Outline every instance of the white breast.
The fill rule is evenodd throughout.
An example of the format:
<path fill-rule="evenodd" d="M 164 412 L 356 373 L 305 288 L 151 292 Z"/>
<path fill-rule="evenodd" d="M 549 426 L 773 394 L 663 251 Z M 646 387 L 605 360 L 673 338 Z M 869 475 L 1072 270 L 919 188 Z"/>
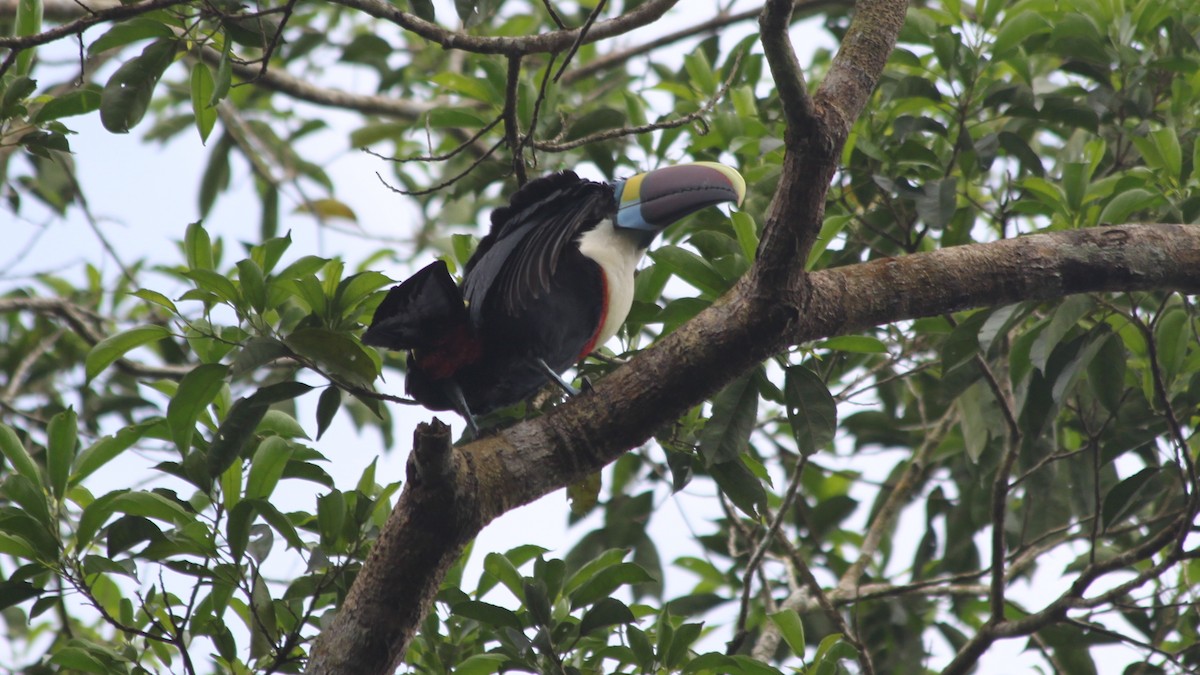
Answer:
<path fill-rule="evenodd" d="M 605 275 L 608 294 L 608 308 L 595 345 L 600 347 L 619 330 L 631 308 L 634 290 L 634 275 L 636 267 L 645 252 L 638 244 L 635 238 L 624 235 L 615 229 L 611 220 L 606 219 L 580 237 L 578 243 L 580 252 L 597 262 Z"/>

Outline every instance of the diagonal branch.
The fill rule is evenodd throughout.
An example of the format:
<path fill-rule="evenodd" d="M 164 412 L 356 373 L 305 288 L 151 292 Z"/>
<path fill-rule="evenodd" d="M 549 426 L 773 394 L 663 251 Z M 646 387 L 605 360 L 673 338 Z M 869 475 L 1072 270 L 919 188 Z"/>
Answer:
<path fill-rule="evenodd" d="M 826 195 L 852 123 L 861 114 L 882 73 L 904 21 L 907 0 L 864 0 L 858 3 L 848 32 L 815 96 L 811 97 L 787 33 L 793 4 L 785 0 L 769 0 L 760 18 L 761 40 L 776 86 L 787 127 L 784 134 L 786 152 L 781 176 L 765 218 L 755 265 L 750 276 L 753 290 L 763 304 L 794 318 L 807 311 L 803 264 L 819 232 L 823 218 Z"/>
<path fill-rule="evenodd" d="M 293 98 L 324 106 L 353 110 L 365 114 L 372 114 L 405 119 L 416 119 L 439 105 L 437 101 L 415 101 L 375 95 L 357 94 L 334 88 L 315 86 L 308 81 L 297 78 L 277 68 L 264 71 L 254 65 L 235 62 L 232 65 L 232 71 L 240 78 L 260 88 L 288 95 Z M 222 57 L 221 52 L 205 46 L 200 52 L 201 58 L 211 66 L 218 66 Z"/>
<path fill-rule="evenodd" d="M 191 2 L 193 0 L 147 0 L 143 2 L 98 9 L 73 20 L 45 31 L 26 36 L 0 37 L 0 49 L 4 48 L 18 50 L 38 46 L 80 33 L 87 28 L 100 23 L 122 20 L 151 12 L 160 9 Z"/>
<path fill-rule="evenodd" d="M 589 475 L 650 438 L 666 420 L 674 419 L 768 357 L 796 343 L 858 331 L 873 326 L 976 307 L 1057 298 L 1073 293 L 1154 290 L 1200 291 L 1200 226 L 1137 225 L 1056 232 L 881 260 L 812 273 L 808 279 L 808 312 L 794 320 L 778 312 L 764 311 L 748 278 L 741 280 L 727 296 L 594 385 L 592 392 L 573 398 L 542 417 L 523 422 L 453 451 L 454 493 L 472 496 L 449 504 L 429 486 L 410 480 L 382 533 L 379 545 L 401 553 L 398 558 L 372 554 L 338 614 L 318 639 L 309 668 L 310 673 L 382 672 L 399 661 L 461 545 L 497 516 Z M 378 617 L 401 610 L 394 602 L 397 587 L 424 603 L 401 622 L 378 623 Z M 1137 561 L 1123 557 L 1095 566 L 1076 592 L 1082 593 L 1096 576 Z M 1173 533 L 1146 543 L 1161 546 Z M 368 654 L 384 656 L 370 662 Z"/>
<path fill-rule="evenodd" d="M 541 34 L 515 37 L 476 36 L 449 30 L 401 10 L 383 0 L 331 0 L 336 4 L 351 8 L 397 25 L 447 49 L 455 49 L 482 54 L 500 54 L 510 56 L 521 56 L 539 53 L 555 53 L 568 50 L 585 31 L 587 36 L 581 41 L 586 44 L 617 36 L 654 22 L 676 4 L 679 0 L 648 0 L 626 14 L 576 29 L 553 31 Z"/>
<path fill-rule="evenodd" d="M 805 133 L 812 122 L 814 113 L 812 100 L 808 93 L 804 75 L 788 33 L 790 27 L 794 3 L 790 0 L 768 0 L 759 18 L 762 42 L 766 59 L 771 70 L 790 134 Z"/>
<path fill-rule="evenodd" d="M 564 75 L 561 80 L 562 84 L 567 85 L 615 67 L 639 56 L 645 55 L 665 46 L 704 34 L 718 34 L 721 28 L 753 19 L 761 15 L 761 8 L 732 13 L 721 13 L 714 17 L 691 26 L 666 34 L 636 46 L 608 53 L 576 68 Z M 848 0 L 794 0 L 794 10 L 799 10 L 806 16 L 814 14 L 834 6 L 852 5 Z M 792 16 L 792 21 L 796 21 L 796 11 Z"/>

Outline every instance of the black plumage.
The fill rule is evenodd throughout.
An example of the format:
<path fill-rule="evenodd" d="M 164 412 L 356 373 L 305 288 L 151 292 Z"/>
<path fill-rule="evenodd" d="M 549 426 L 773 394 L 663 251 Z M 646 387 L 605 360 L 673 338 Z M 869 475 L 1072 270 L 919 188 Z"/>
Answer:
<path fill-rule="evenodd" d="M 746 186 L 736 171 L 715 163 L 698 163 L 654 170 L 612 185 L 583 179 L 568 170 L 530 181 L 513 195 L 509 204 L 492 212 L 490 230 L 465 266 L 462 285 L 456 285 L 444 261 L 434 262 L 388 292 L 362 337 L 364 344 L 409 352 L 406 391 L 418 402 L 433 410 L 455 409 L 474 427 L 474 414 L 484 414 L 527 398 L 551 380 L 569 388 L 558 376 L 617 331 L 632 303 L 634 269 L 646 248 L 662 229 L 690 212 L 725 201 L 740 201 Z"/>

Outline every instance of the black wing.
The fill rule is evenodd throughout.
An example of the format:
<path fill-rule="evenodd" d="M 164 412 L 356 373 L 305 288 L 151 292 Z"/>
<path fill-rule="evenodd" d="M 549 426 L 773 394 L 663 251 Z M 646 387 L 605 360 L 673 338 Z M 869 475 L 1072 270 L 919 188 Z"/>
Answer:
<path fill-rule="evenodd" d="M 442 337 L 456 326 L 463 325 L 466 320 L 466 312 L 461 294 L 444 261 L 439 260 L 430 264 L 399 285 L 392 288 L 374 313 L 371 325 L 360 338 L 364 344 L 398 350 L 429 348 L 439 342 Z"/>
<path fill-rule="evenodd" d="M 539 297 L 548 290 L 561 253 L 582 234 L 605 218 L 614 217 L 616 207 L 613 189 L 610 185 L 581 179 L 573 172 L 565 171 L 530 181 L 513 196 L 509 205 L 495 210 L 491 216 L 492 227 L 466 266 L 463 293 L 473 325 L 480 324 L 485 303 L 501 302 L 500 308 L 510 316 L 520 311 L 528 301 Z"/>

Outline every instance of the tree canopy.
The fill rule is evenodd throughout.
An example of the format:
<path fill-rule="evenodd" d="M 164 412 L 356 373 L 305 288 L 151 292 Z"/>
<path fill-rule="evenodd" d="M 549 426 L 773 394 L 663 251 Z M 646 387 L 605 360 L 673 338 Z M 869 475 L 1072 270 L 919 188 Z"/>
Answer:
<path fill-rule="evenodd" d="M 13 277 L 0 284 L 0 500 L 0 667 L 18 672 L 821 673 L 1009 673 L 1012 659 L 1046 673 L 1180 673 L 1200 670 L 1196 517 L 1200 507 L 1200 314 L 1189 294 L 1200 291 L 1200 28 L 1192 0 L 713 1 L 342 0 L 245 4 L 220 0 L 0 0 L 0 176 L 6 222 L 77 227 L 79 265 Z M 460 272 L 494 208 L 529 178 L 566 167 L 605 181 L 671 162 L 724 161 L 747 177 L 747 200 L 731 213 L 701 212 L 665 233 L 638 274 L 633 311 L 619 336 L 578 368 L 595 386 L 567 401 L 549 392 L 484 420 L 492 432 L 455 446 L 444 423 L 398 414 L 404 357 L 363 347 L 358 336 L 398 271 L 438 256 Z M 196 216 L 158 222 L 163 244 L 147 255 L 93 213 L 72 152 L 88 134 L 118 134 L 109 172 L 135 183 L 140 151 L 204 153 L 196 193 Z M 481 550 L 470 543 L 497 516 L 565 487 L 561 519 L 575 525 L 570 546 Z M 390 451 L 408 452 L 405 476 L 368 469 L 349 485 L 333 480 L 329 463 Z M 699 493 L 710 508 L 673 538 L 652 530 L 664 502 Z M 364 205 L 347 194 L 372 184 L 371 208 L 405 216 L 387 235 L 359 227 Z M 344 151 L 368 153 L 375 174 L 335 181 L 329 165 Z M 37 260 L 38 236 L 14 244 L 13 261 Z M 229 215 L 220 204 L 249 193 L 257 208 Z M 323 244 L 308 250 L 292 232 L 313 226 Z M 796 50 L 816 30 L 833 49 Z M 280 508 L 282 494 L 306 492 L 305 506 Z M 326 433 L 337 420 L 351 420 L 360 433 Z"/>

